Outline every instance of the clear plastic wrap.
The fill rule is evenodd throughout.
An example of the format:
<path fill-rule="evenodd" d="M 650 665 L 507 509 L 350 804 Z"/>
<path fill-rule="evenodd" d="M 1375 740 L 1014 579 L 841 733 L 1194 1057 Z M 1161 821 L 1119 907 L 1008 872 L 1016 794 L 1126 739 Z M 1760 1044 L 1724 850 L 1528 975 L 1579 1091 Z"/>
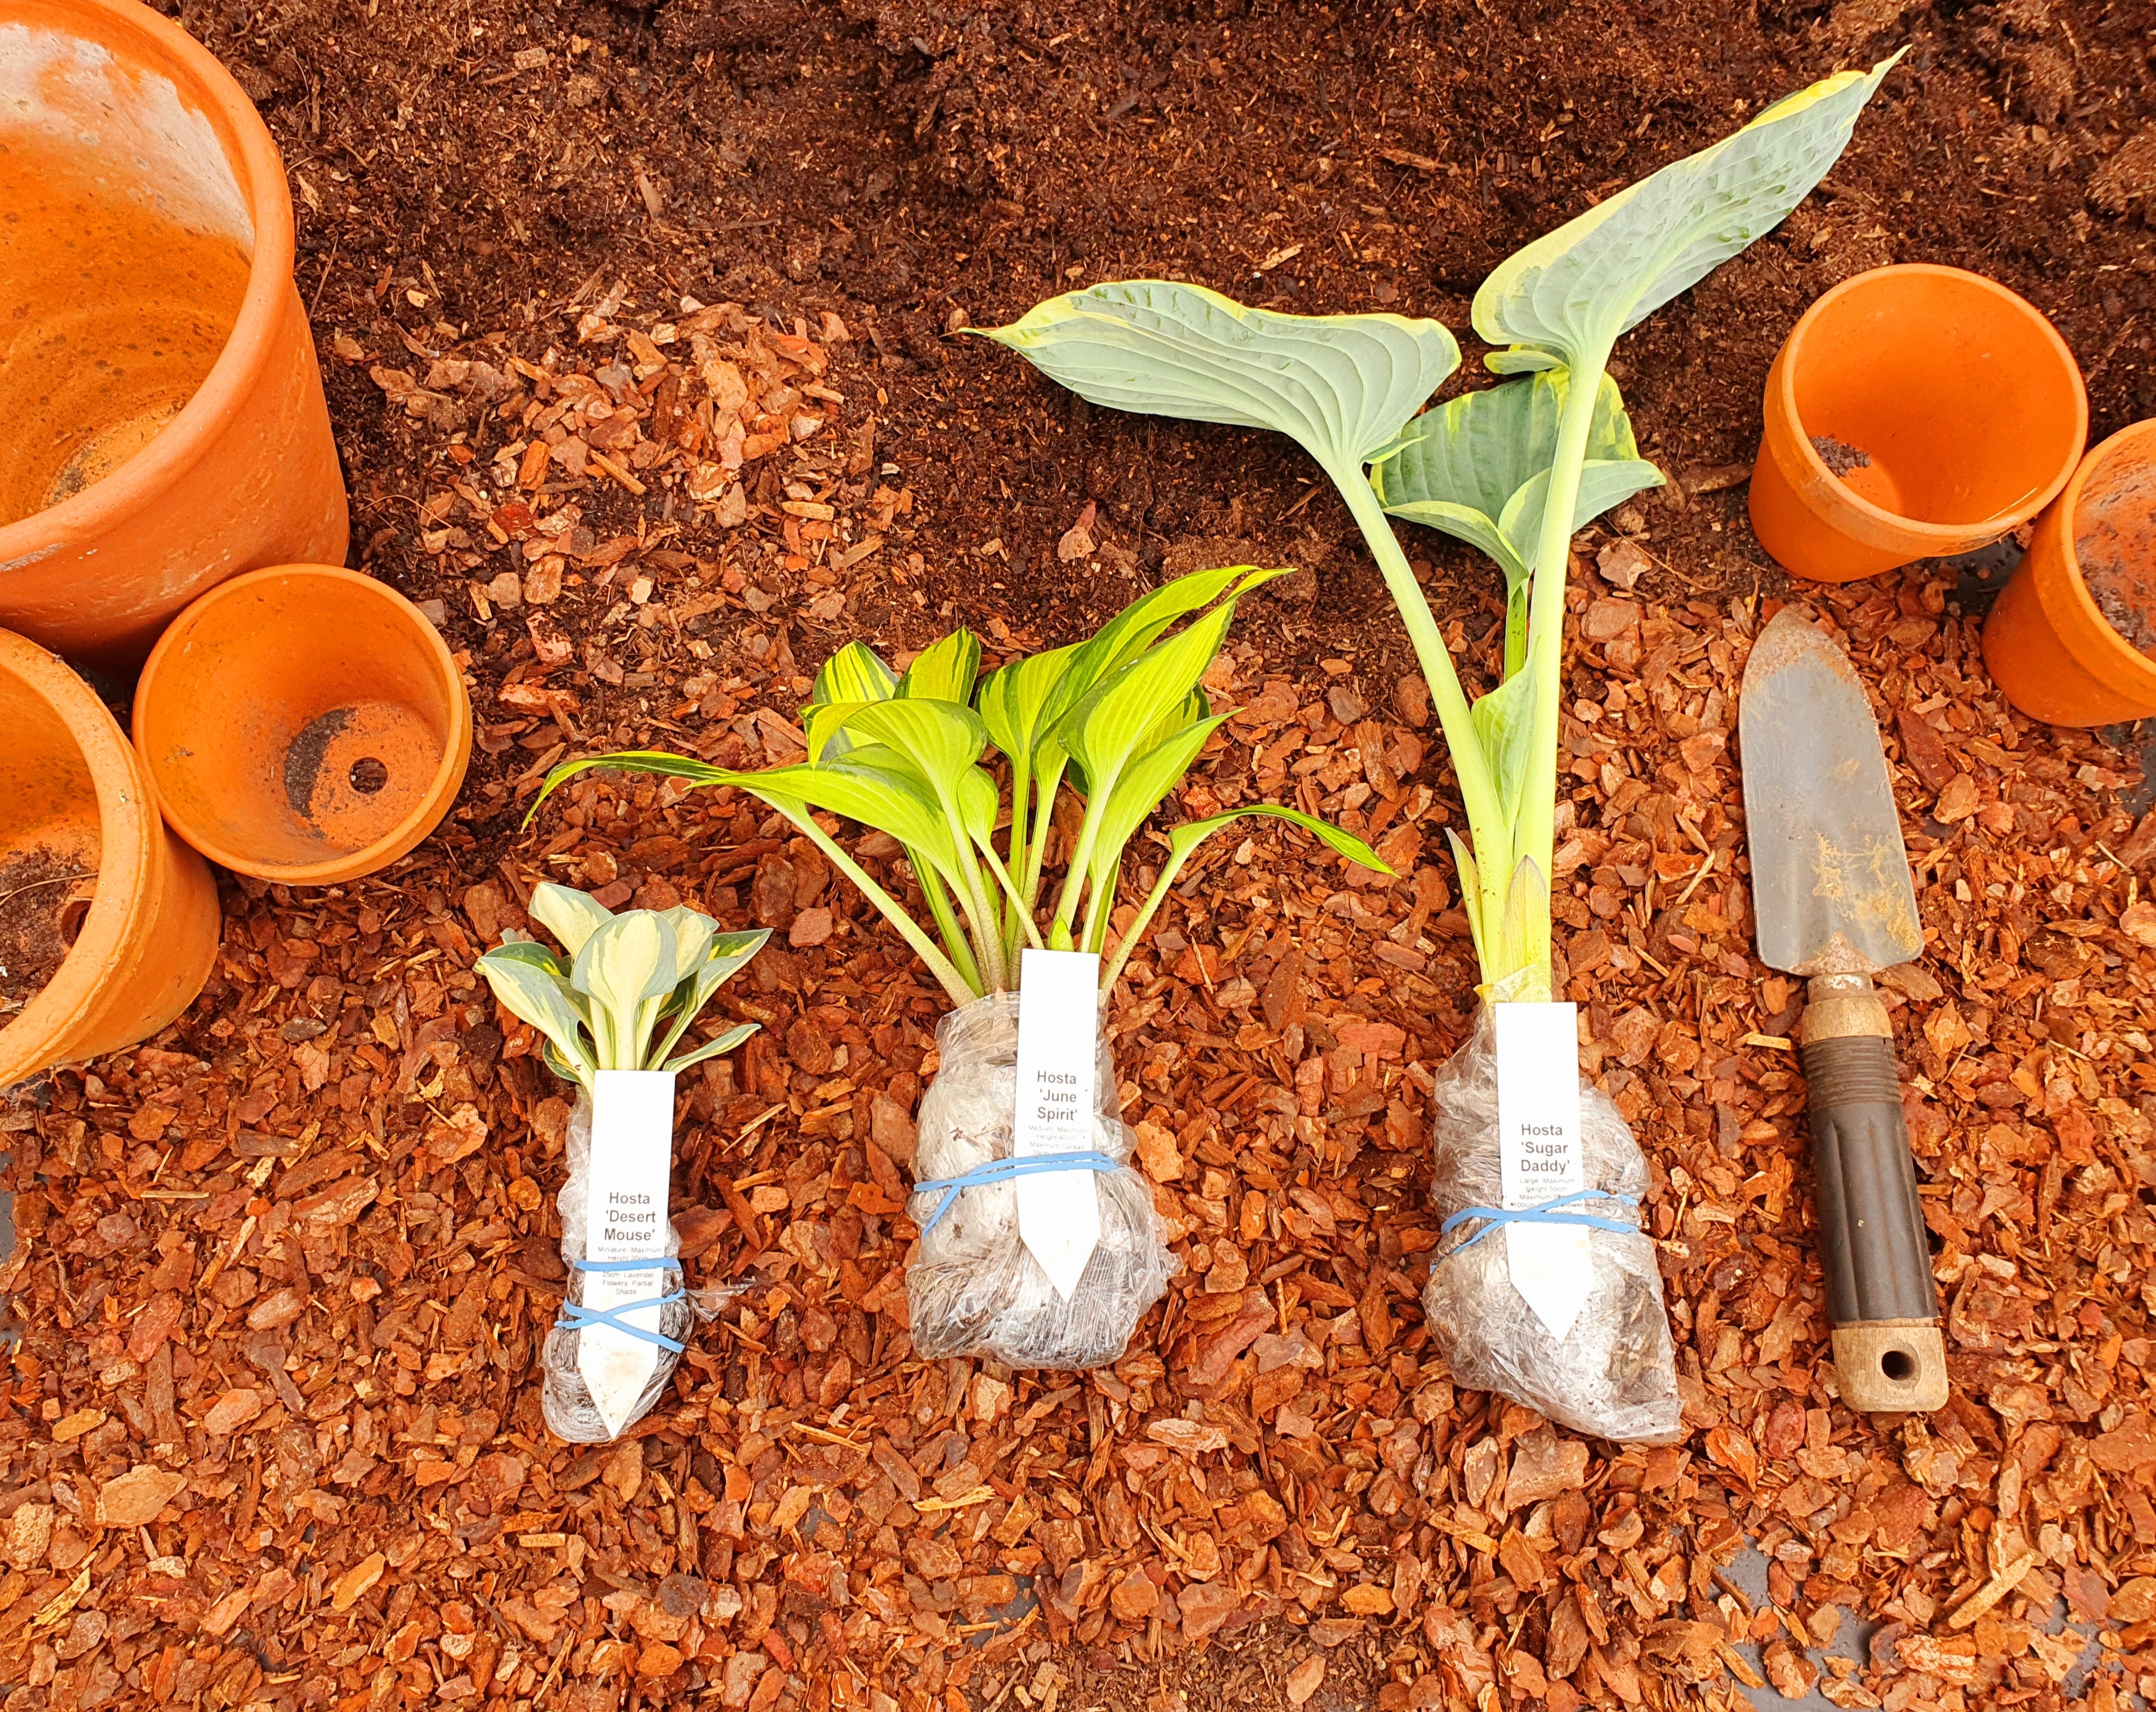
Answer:
<path fill-rule="evenodd" d="M 547 1333 L 542 1350 L 542 1409 L 547 1425 L 555 1435 L 570 1443 L 602 1443 L 619 1435 L 609 1430 L 578 1365 L 582 1330 L 557 1323 Z M 567 1177 L 556 1201 L 562 1221 L 561 1253 L 568 1268 L 567 1300 L 573 1305 L 583 1303 L 585 1274 L 577 1266 L 587 1258 L 586 1233 L 593 1110 L 592 1095 L 580 1085 L 567 1132 Z M 681 1268 L 676 1263 L 660 1269 L 660 1287 L 668 1299 L 660 1310 L 658 1329 L 662 1335 L 682 1343 L 696 1320 L 712 1318 L 723 1293 L 686 1291 Z M 628 1422 L 641 1419 L 660 1400 L 680 1358 L 674 1351 L 657 1348 L 658 1362 Z M 665 1225 L 665 1253 L 670 1257 L 680 1253 L 680 1238 L 670 1218 Z"/>
<path fill-rule="evenodd" d="M 1097 1037 L 1096 1097 L 1091 1146 L 1117 1162 L 1117 1170 L 1088 1173 L 1097 1191 L 1101 1235 L 1073 1296 L 1060 1297 L 1019 1234 L 1017 1191 L 1009 1181 L 966 1187 L 931 1227 L 942 1192 L 915 1192 L 907 1210 L 924 1231 L 906 1277 L 912 1342 L 923 1358 L 983 1357 L 1022 1369 L 1081 1369 L 1113 1361 L 1123 1355 L 1139 1318 L 1162 1296 L 1178 1263 L 1167 1247 L 1148 1181 L 1129 1164 L 1135 1137 L 1117 1115 L 1117 1086 L 1106 1037 Z M 922 1099 L 917 1127 L 916 1176 L 920 1181 L 950 1179 L 1013 1153 L 1017 1092 L 1019 995 L 990 994 L 947 1015 L 937 1032 L 942 1065 Z"/>
<path fill-rule="evenodd" d="M 1641 1230 L 1587 1232 L 1594 1276 L 1591 1293 L 1564 1340 L 1557 1340 L 1513 1286 L 1502 1232 L 1474 1241 L 1486 1223 L 1471 1219 L 1443 1240 L 1423 1297 L 1428 1324 L 1461 1386 L 1499 1392 L 1575 1431 L 1620 1442 L 1670 1443 L 1681 1437 L 1681 1404 L 1662 1285 L 1653 1243 Z M 1486 1005 L 1470 1039 L 1438 1073 L 1433 1101 L 1433 1201 L 1441 1219 L 1470 1207 L 1504 1206 L 1497 1117 L 1496 1028 Z M 1581 1147 L 1587 1189 L 1599 1193 L 1567 1210 L 1636 1225 L 1649 1180 L 1645 1161 L 1623 1116 L 1607 1096 L 1583 1079 L 1580 1089 Z"/>

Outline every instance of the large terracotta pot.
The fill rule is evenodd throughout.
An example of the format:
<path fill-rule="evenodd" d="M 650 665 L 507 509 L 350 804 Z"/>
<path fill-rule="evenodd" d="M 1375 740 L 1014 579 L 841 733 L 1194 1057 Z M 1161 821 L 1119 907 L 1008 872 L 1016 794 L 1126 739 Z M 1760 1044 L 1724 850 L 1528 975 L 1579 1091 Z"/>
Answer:
<path fill-rule="evenodd" d="M 1983 633 L 1984 653 L 1993 679 L 2015 708 L 2054 725 L 2092 727 L 2156 715 L 2156 658 L 2143 649 L 2156 636 L 2156 418 L 2132 424 L 2091 450 L 2059 499 L 2040 520 L 2029 551 L 1994 606 Z M 2097 577 L 2102 597 L 2090 587 L 2089 575 Z"/>
<path fill-rule="evenodd" d="M 70 657 L 115 666 L 138 664 L 165 622 L 201 592 L 242 569 L 296 559 L 341 561 L 349 539 L 347 508 L 306 316 L 294 283 L 293 214 L 279 152 L 245 95 L 214 59 L 182 30 L 134 0 L 0 0 L 0 622 Z"/>
<path fill-rule="evenodd" d="M 413 604 L 379 581 L 337 566 L 295 565 L 263 568 L 229 580 L 192 604 L 165 633 L 143 669 L 133 705 L 135 737 L 166 821 L 194 848 L 227 868 L 286 884 L 327 884 L 373 873 L 410 852 L 452 807 L 469 763 L 473 723 L 461 673 L 442 638 Z"/>
<path fill-rule="evenodd" d="M 96 695 L 59 659 L 17 635 L 0 631 L 0 906 L 18 926 L 33 910 L 48 914 L 48 890 L 90 899 L 70 949 L 52 977 L 18 1009 L 0 1014 L 0 1088 L 58 1064 L 116 1050 L 148 1037 L 185 1010 L 200 991 L 213 964 L 219 935 L 219 905 L 209 867 L 161 823 L 143 768 L 116 722 Z"/>
<path fill-rule="evenodd" d="M 1748 496 L 1753 530 L 1766 551 L 1794 575 L 1824 582 L 1846 582 L 1924 558 L 1961 554 L 1994 541 L 2037 514 L 2065 485 L 2085 447 L 2088 414 L 2082 380 L 2070 349 L 2041 313 L 2006 288 L 1975 274 L 1931 264 L 1883 267 L 1849 279 L 1820 296 L 1798 321 L 1772 365 L 1764 397 L 1764 431 Z"/>

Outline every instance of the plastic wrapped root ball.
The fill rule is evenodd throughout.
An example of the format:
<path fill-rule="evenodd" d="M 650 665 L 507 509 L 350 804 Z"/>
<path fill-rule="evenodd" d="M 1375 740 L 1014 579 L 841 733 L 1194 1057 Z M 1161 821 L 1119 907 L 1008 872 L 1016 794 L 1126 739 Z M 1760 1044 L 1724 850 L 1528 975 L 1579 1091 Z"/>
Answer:
<path fill-rule="evenodd" d="M 1580 1141 L 1588 1197 L 1567 1210 L 1632 1226 L 1625 1230 L 1588 1229 L 1592 1290 L 1564 1338 L 1555 1338 L 1512 1284 L 1505 1234 L 1481 1220 L 1468 1219 L 1442 1242 L 1423 1297 L 1427 1320 L 1460 1385 L 1502 1394 L 1582 1433 L 1622 1442 L 1673 1443 L 1682 1433 L 1673 1351 L 1654 1243 L 1637 1226 L 1649 1177 L 1646 1163 L 1623 1116 L 1608 1097 L 1583 1079 L 1580 1088 Z M 1504 1206 L 1498 1122 L 1496 1031 L 1491 1007 L 1483 1007 L 1471 1038 L 1438 1073 L 1434 1095 L 1434 1203 L 1442 1219 L 1471 1207 Z"/>
<path fill-rule="evenodd" d="M 1020 1369 L 1082 1369 L 1114 1361 L 1123 1355 L 1140 1316 L 1162 1297 L 1178 1263 L 1167 1248 L 1148 1181 L 1129 1164 L 1135 1137 L 1116 1115 L 1116 1081 L 1106 1040 L 1099 1037 L 1091 1147 L 1116 1162 L 1116 1170 L 1087 1172 L 1098 1197 L 1101 1236 L 1072 1296 L 1060 1296 L 1019 1233 L 1017 1188 L 1009 1180 L 967 1186 L 936 1218 L 945 1192 L 915 1191 L 907 1210 L 923 1232 L 906 1276 L 911 1340 L 922 1358 L 983 1357 Z M 922 1099 L 916 1129 L 916 1176 L 921 1182 L 949 1179 L 1013 1154 L 1017 1100 L 1019 995 L 991 993 L 947 1015 L 937 1031 L 942 1065 Z"/>
<path fill-rule="evenodd" d="M 580 1367 L 585 1332 L 557 1321 L 548 1331 L 542 1349 L 542 1411 L 547 1427 L 558 1437 L 571 1443 L 598 1443 L 615 1438 L 620 1429 L 609 1426 Z M 565 1311 L 585 1305 L 591 1274 L 578 1269 L 587 1258 L 587 1224 L 593 1117 L 593 1096 L 580 1085 L 567 1132 L 567 1177 L 556 1201 L 562 1221 L 561 1253 L 568 1269 Z M 657 1335 L 680 1346 L 701 1310 L 684 1288 L 684 1274 L 676 1261 L 632 1274 L 640 1279 L 655 1279 L 665 1299 L 658 1310 Z M 643 1417 L 660 1400 L 680 1360 L 680 1350 L 649 1346 L 654 1364 L 650 1376 L 621 1428 Z M 680 1254 L 679 1234 L 668 1219 L 664 1240 L 665 1255 Z"/>

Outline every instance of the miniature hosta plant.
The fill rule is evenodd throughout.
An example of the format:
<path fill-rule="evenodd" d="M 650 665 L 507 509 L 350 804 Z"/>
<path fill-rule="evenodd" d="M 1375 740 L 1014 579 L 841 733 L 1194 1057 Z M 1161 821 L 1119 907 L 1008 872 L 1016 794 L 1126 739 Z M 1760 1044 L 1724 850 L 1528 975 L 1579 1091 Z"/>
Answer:
<path fill-rule="evenodd" d="M 756 1032 L 757 1023 L 740 1024 L 677 1056 L 674 1051 L 693 1021 L 729 977 L 752 958 L 769 938 L 769 930 L 725 933 L 712 919 L 687 907 L 613 914 L 583 892 L 543 882 L 533 889 L 530 914 L 559 940 L 566 956 L 513 930 L 478 960 L 478 968 L 504 1007 L 541 1033 L 549 1068 L 592 1093 L 599 1071 L 679 1070 L 733 1049 Z"/>
<path fill-rule="evenodd" d="M 552 1430 L 572 1443 L 614 1439 L 656 1403 L 682 1352 L 693 1313 L 679 1261 L 679 1238 L 669 1217 L 675 1072 L 736 1048 L 756 1030 L 753 1023 L 724 1029 L 706 1044 L 676 1053 L 688 1029 L 724 982 L 762 948 L 769 932 L 724 933 L 711 918 L 687 907 L 613 913 L 582 892 L 542 882 L 531 893 L 530 912 L 564 947 L 558 954 L 532 938 L 512 931 L 477 965 L 503 1007 L 541 1033 L 548 1065 L 579 1088 L 567 1137 L 567 1174 L 559 1197 L 562 1258 L 572 1275 L 558 1320 L 548 1331 L 542 1356 L 543 1412 Z"/>
<path fill-rule="evenodd" d="M 1440 715 L 1467 812 L 1471 841 L 1454 847 L 1486 992 L 1510 999 L 1550 997 L 1548 886 L 1553 858 L 1564 582 L 1571 536 L 1584 522 L 1661 478 L 1640 459 L 1606 363 L 1619 336 L 1779 223 L 1830 168 L 1892 60 L 1866 73 L 1844 72 L 1779 102 L 1733 136 L 1624 190 L 1506 260 L 1484 283 L 1474 301 L 1475 331 L 1501 350 L 1486 360 L 1492 371 L 1522 377 L 1416 416 L 1460 361 L 1456 342 L 1440 323 L 1389 315 L 1296 316 L 1245 306 L 1202 287 L 1152 279 L 1105 284 L 1050 299 L 1009 326 L 983 331 L 1091 402 L 1144 413 L 1270 429 L 1291 437 L 1326 469 L 1356 520 L 1398 605 Z M 1507 581 L 1507 643 L 1499 679 L 1471 704 L 1387 516 L 1388 511 L 1467 539 L 1500 562 Z"/>
<path fill-rule="evenodd" d="M 1015 987 L 1024 946 L 1102 953 L 1101 991 L 1108 991 L 1172 885 L 1204 840 L 1245 815 L 1276 816 L 1313 833 L 1337 853 L 1382 872 L 1390 872 L 1360 839 L 1292 808 L 1255 803 L 1173 827 L 1158 878 L 1111 952 L 1111 921 L 1125 851 L 1228 715 L 1214 713 L 1199 682 L 1220 648 L 1240 597 L 1283 572 L 1240 566 L 1192 573 L 1149 592 L 1085 642 L 1020 658 L 981 679 L 979 641 L 963 628 L 937 642 L 899 674 L 861 642 L 840 649 L 819 672 L 803 720 L 807 759 L 796 765 L 746 772 L 657 751 L 610 754 L 567 763 L 551 773 L 539 799 L 588 767 L 620 767 L 742 789 L 778 810 L 858 886 L 921 956 L 957 1004 Z M 814 818 L 818 811 L 884 833 L 903 846 L 922 895 L 925 924 L 865 870 Z M 1068 792 L 1083 807 L 1060 881 L 1052 881 L 1049 859 L 1057 805 Z M 992 747 L 1008 769 L 1001 785 L 985 761 Z M 1008 805 L 1008 828 L 999 846 L 995 834 Z"/>

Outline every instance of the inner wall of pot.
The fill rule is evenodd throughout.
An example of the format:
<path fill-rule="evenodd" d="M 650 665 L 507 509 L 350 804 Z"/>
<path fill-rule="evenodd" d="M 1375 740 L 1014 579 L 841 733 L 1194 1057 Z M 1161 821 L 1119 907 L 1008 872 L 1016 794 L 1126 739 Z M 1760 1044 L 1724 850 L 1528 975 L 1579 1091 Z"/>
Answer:
<path fill-rule="evenodd" d="M 2073 516 L 2075 555 L 2086 587 L 2103 617 L 2120 636 L 2143 654 L 2156 659 L 2156 433 L 2123 435 L 2100 454 L 2101 461 L 2082 480 Z"/>
<path fill-rule="evenodd" d="M 1974 281 L 1897 272 L 1823 305 L 1795 351 L 1792 374 L 1799 421 L 1829 468 L 1859 496 L 1897 515 L 1925 523 L 1964 525 L 2025 510 L 2078 452 L 2079 395 L 2071 364 L 2033 312 Z"/>
<path fill-rule="evenodd" d="M 49 978 L 69 945 L 81 912 L 79 901 L 93 890 L 101 850 L 96 792 L 90 769 L 65 723 L 45 700 L 18 679 L 0 671 L 0 729 L 8 732 L 8 743 L 0 746 L 0 1028 Z"/>
<path fill-rule="evenodd" d="M 285 867 L 313 864 L 367 848 L 399 826 L 425 800 L 450 741 L 450 708 L 434 657 L 405 614 L 370 592 L 305 580 L 257 583 L 214 601 L 189 622 L 182 642 L 160 661 L 145 736 L 160 790 L 185 824 L 237 858 Z"/>
<path fill-rule="evenodd" d="M 248 284 L 255 237 L 244 192 L 202 99 L 159 67 L 39 22 L 0 22 L 0 418 L 9 428 L 0 445 L 0 525 L 66 500 L 114 471 L 168 426 L 208 376 L 235 325 Z"/>

